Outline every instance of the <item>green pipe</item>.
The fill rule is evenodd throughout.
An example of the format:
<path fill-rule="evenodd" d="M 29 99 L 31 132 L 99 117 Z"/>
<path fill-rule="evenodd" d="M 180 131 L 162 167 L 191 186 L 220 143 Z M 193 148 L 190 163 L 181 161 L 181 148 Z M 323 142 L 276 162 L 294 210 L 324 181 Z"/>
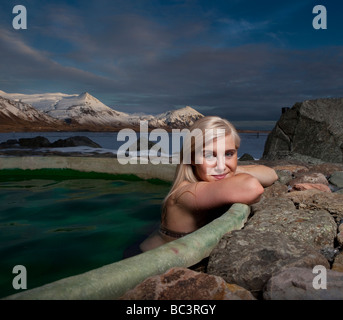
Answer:
<path fill-rule="evenodd" d="M 173 267 L 189 267 L 196 264 L 208 256 L 224 234 L 233 230 L 241 229 L 246 221 L 250 213 L 250 207 L 243 204 L 236 203 L 224 214 L 210 223 L 190 234 L 182 238 L 173 241 L 149 251 L 87 272 L 82 274 L 66 278 L 29 290 L 18 293 L 4 298 L 5 299 L 44 300 L 63 299 L 72 300 L 91 299 L 95 300 L 116 299 L 120 298 L 125 292 L 133 288 L 150 276 L 161 274 Z"/>

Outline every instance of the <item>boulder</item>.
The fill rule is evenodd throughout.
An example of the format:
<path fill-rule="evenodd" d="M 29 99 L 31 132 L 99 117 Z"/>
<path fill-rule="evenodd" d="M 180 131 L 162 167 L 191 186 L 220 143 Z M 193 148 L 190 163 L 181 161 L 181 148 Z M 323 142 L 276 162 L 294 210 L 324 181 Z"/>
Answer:
<path fill-rule="evenodd" d="M 324 192 L 331 192 L 331 191 L 330 187 L 324 184 L 306 183 L 295 183 L 290 191 L 302 191 L 306 190 L 315 189 Z"/>
<path fill-rule="evenodd" d="M 222 237 L 218 244 L 213 250 L 210 255 L 207 270 L 208 274 L 218 276 L 224 279 L 227 283 L 236 284 L 248 290 L 256 297 L 260 297 L 264 286 L 273 274 L 289 267 L 307 267 L 312 268 L 316 265 L 322 265 L 329 269 L 329 264 L 325 257 L 319 253 L 319 250 L 287 235 L 274 231 L 263 231 L 246 228 L 228 233 Z"/>
<path fill-rule="evenodd" d="M 93 141 L 87 137 L 83 136 L 74 136 L 64 139 L 60 139 L 52 143 L 50 147 L 54 148 L 61 147 L 69 147 L 82 146 L 86 146 L 94 148 L 101 148 L 101 146 Z"/>
<path fill-rule="evenodd" d="M 283 158 L 301 160 L 310 163 L 332 162 L 339 163 L 343 163 L 343 128 L 341 124 L 343 123 L 343 98 L 324 99 L 308 100 L 301 103 L 297 103 L 290 109 L 283 113 L 270 134 L 267 139 L 262 159 L 274 160 Z"/>
<path fill-rule="evenodd" d="M 259 202 L 259 203 L 252 205 L 252 216 L 245 226 L 245 230 L 257 230 L 261 232 L 271 231 L 291 237 L 309 245 L 313 246 L 319 250 L 328 247 L 333 248 L 335 239 L 337 232 L 337 226 L 332 216 L 326 210 L 300 210 L 296 208 L 294 204 L 290 199 L 286 199 L 282 197 L 272 197 Z"/>
<path fill-rule="evenodd" d="M 5 148 L 16 148 L 19 146 L 22 148 L 29 148 L 33 149 L 44 148 L 72 147 L 79 146 L 86 146 L 96 148 L 101 148 L 101 146 L 93 141 L 87 137 L 83 136 L 75 136 L 64 139 L 60 139 L 52 143 L 46 138 L 42 136 L 38 136 L 33 138 L 21 138 L 18 140 L 11 139 L 4 142 L 0 144 L 0 149 Z"/>
<path fill-rule="evenodd" d="M 329 179 L 329 182 L 333 185 L 339 188 L 343 188 L 343 171 L 337 171 L 333 173 L 332 174 Z"/>
<path fill-rule="evenodd" d="M 343 273 L 331 270 L 319 265 L 316 269 L 294 267 L 282 271 L 271 277 L 266 286 L 262 297 L 266 300 L 343 300 Z"/>
<path fill-rule="evenodd" d="M 301 209 L 318 210 L 324 210 L 330 213 L 336 221 L 338 223 L 343 217 L 343 194 L 335 193 L 322 192 L 318 190 L 310 189 L 312 190 L 308 190 L 288 193 L 281 196 L 291 200 L 297 208 Z"/>
<path fill-rule="evenodd" d="M 265 188 L 262 197 L 262 199 L 276 197 L 278 197 L 288 192 L 288 186 L 278 181 L 275 182 L 275 183 L 270 186 Z"/>
<path fill-rule="evenodd" d="M 285 185 L 289 183 L 293 178 L 293 176 L 290 172 L 282 170 L 275 170 L 275 171 L 277 174 L 278 178 L 277 182 L 278 182 Z"/>
<path fill-rule="evenodd" d="M 299 173 L 295 174 L 295 178 L 290 181 L 289 182 L 288 184 L 292 187 L 296 184 L 304 183 L 317 184 L 323 184 L 327 186 L 329 185 L 329 184 L 326 178 L 322 173 L 318 172 L 311 172 L 313 173 L 305 172 L 301 172 L 303 173 Z"/>
<path fill-rule="evenodd" d="M 341 163 L 324 163 L 322 164 L 321 164 L 309 166 L 309 171 L 312 172 L 319 172 L 328 177 L 337 171 L 343 171 L 343 164 Z"/>
<path fill-rule="evenodd" d="M 339 245 L 343 248 L 343 232 L 339 232 L 337 235 L 337 241 Z"/>
<path fill-rule="evenodd" d="M 144 150 L 140 150 L 141 145 L 148 147 L 145 150 L 149 150 L 155 146 L 156 142 L 151 141 L 146 139 L 147 138 L 141 137 L 140 137 L 136 142 L 131 145 L 129 150 L 136 151 L 144 151 Z"/>
<path fill-rule="evenodd" d="M 0 143 L 0 149 L 15 148 L 20 146 L 19 141 L 15 139 L 10 139 L 4 142 Z"/>
<path fill-rule="evenodd" d="M 38 137 L 30 138 L 23 138 L 19 139 L 19 144 L 21 147 L 30 148 L 45 148 L 50 146 L 50 142 L 47 138 L 40 136 L 36 136 Z"/>
<path fill-rule="evenodd" d="M 332 266 L 332 270 L 334 271 L 341 272 L 343 273 L 343 252 L 340 252 L 335 258 Z"/>
<path fill-rule="evenodd" d="M 309 169 L 307 167 L 300 165 L 275 165 L 277 166 L 273 166 L 273 168 L 276 172 L 278 176 L 278 181 L 283 184 L 288 184 L 294 177 L 297 172 L 307 172 Z"/>
<path fill-rule="evenodd" d="M 309 171 L 309 168 L 307 166 L 294 164 L 288 164 L 286 165 L 277 165 L 273 166 L 273 168 L 276 172 L 280 171 L 289 173 L 289 174 L 293 175 L 298 172 L 305 172 Z"/>
<path fill-rule="evenodd" d="M 247 290 L 235 284 L 227 284 L 222 278 L 195 271 L 185 268 L 175 267 L 160 275 L 150 277 L 145 280 L 134 288 L 125 293 L 120 299 L 123 300 L 255 300 L 254 296 Z"/>
<path fill-rule="evenodd" d="M 255 160 L 254 157 L 247 153 L 244 153 L 239 159 L 239 161 L 250 161 Z"/>

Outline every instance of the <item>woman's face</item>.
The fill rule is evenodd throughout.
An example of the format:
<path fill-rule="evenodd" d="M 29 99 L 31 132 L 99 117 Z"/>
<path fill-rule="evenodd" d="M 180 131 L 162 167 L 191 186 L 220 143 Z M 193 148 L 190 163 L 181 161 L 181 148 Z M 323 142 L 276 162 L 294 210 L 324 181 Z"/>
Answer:
<path fill-rule="evenodd" d="M 203 151 L 202 159 L 197 158 L 195 164 L 194 163 L 196 176 L 201 180 L 210 182 L 213 181 L 217 181 L 234 175 L 237 167 L 237 151 L 235 147 L 235 142 L 232 134 L 224 136 L 215 139 L 211 142 L 206 144 Z M 197 156 L 201 158 L 201 155 Z"/>

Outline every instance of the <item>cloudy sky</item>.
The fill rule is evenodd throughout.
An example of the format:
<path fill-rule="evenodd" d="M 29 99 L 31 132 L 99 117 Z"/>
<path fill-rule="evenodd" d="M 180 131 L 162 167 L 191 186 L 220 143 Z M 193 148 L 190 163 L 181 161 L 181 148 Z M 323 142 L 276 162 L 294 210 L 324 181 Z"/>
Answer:
<path fill-rule="evenodd" d="M 260 121 L 260 126 L 266 121 L 275 121 L 279 118 L 282 107 L 291 107 L 295 102 L 326 97 L 341 97 L 343 93 L 343 3 L 339 1 L 298 0 L 279 1 L 213 0 L 209 1 L 185 0 L 47 0 L 2 0 L 0 6 L 0 90 L 8 92 L 32 93 L 59 92 L 72 94 L 87 91 L 109 106 L 121 111 L 155 114 L 189 105 L 205 115 L 219 115 L 237 123 Z M 25 5 L 27 12 L 27 30 L 16 30 L 11 26 L 15 15 L 11 12 L 16 4 Z M 324 5 L 327 11 L 327 30 L 314 30 L 312 23 L 316 15 L 312 11 L 317 4 Z"/>

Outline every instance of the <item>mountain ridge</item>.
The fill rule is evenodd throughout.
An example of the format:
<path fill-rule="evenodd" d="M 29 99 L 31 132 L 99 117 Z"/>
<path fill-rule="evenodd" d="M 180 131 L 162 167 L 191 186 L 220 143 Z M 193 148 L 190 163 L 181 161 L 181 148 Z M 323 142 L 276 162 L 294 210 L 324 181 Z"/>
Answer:
<path fill-rule="evenodd" d="M 84 92 L 80 94 L 49 93 L 43 94 L 35 94 L 7 93 L 0 90 L 0 95 L 2 106 L 0 114 L 0 130 L 13 131 L 24 130 L 29 132 L 32 125 L 32 130 L 38 130 L 40 121 L 42 127 L 47 128 L 49 123 L 53 123 L 57 131 L 118 131 L 124 128 L 130 128 L 135 130 L 139 130 L 140 121 L 148 121 L 149 125 L 149 129 L 160 128 L 168 130 L 175 128 L 183 128 L 188 127 L 193 124 L 196 120 L 204 116 L 194 109 L 188 106 L 176 110 L 172 110 L 156 115 L 140 115 L 130 114 L 115 110 L 107 106 L 88 92 Z M 10 105 L 17 105 L 17 108 L 11 112 L 5 109 L 11 109 Z M 34 122 L 31 121 L 32 117 L 36 119 Z M 6 104 L 3 99 L 7 100 Z M 30 119 L 27 118 L 28 114 Z"/>

